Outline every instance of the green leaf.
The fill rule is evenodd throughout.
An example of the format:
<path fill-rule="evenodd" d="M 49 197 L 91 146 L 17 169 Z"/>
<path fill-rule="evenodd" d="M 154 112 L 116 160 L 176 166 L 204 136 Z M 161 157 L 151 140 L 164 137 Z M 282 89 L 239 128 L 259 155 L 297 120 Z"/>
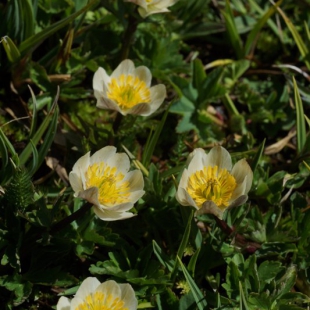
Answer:
<path fill-rule="evenodd" d="M 201 60 L 199 59 L 195 59 L 193 62 L 193 81 L 192 83 L 194 88 L 199 89 L 202 84 L 202 83 L 206 77 L 206 75 L 204 67 Z"/>
<path fill-rule="evenodd" d="M 167 116 L 169 112 L 169 106 L 165 112 L 159 124 L 158 124 L 152 137 L 148 140 L 149 142 L 145 147 L 145 151 L 143 152 L 142 161 L 143 166 L 147 167 L 149 164 L 151 160 L 151 156 L 152 156 L 161 133 L 166 120 Z"/>
<path fill-rule="evenodd" d="M 56 32 L 71 22 L 77 17 L 81 14 L 90 10 L 94 7 L 99 3 L 99 0 L 93 0 L 88 3 L 88 5 L 68 17 L 57 22 L 46 28 L 40 32 L 32 36 L 21 43 L 19 47 L 19 51 L 24 54 L 34 50 L 38 45 L 42 43 L 42 41 L 49 37 Z"/>
<path fill-rule="evenodd" d="M 259 35 L 259 32 L 270 18 L 273 14 L 274 15 L 277 10 L 277 7 L 281 4 L 283 0 L 279 0 L 281 1 L 276 2 L 274 6 L 270 7 L 267 11 L 260 19 L 255 25 L 247 37 L 247 42 L 246 40 L 244 51 L 245 49 L 245 55 L 248 55 L 254 47 L 253 47 L 256 42 Z"/>
<path fill-rule="evenodd" d="M 206 309 L 207 305 L 207 302 L 202 293 L 189 273 L 183 264 L 180 258 L 178 256 L 177 258 L 182 269 L 183 273 L 190 288 L 196 302 L 198 309 L 201 310 Z"/>
<path fill-rule="evenodd" d="M 280 262 L 276 261 L 265 261 L 259 266 L 258 271 L 259 280 L 261 285 L 261 290 L 265 285 L 266 283 L 270 283 L 276 276 L 276 275 L 284 269 Z"/>
<path fill-rule="evenodd" d="M 59 97 L 59 87 L 53 104 L 48 114 L 45 118 L 41 125 L 38 129 L 34 135 L 32 139 L 34 145 L 37 145 L 46 130 L 52 121 L 55 123 L 55 118 L 58 117 L 58 113 L 56 108 L 58 99 Z M 20 163 L 20 165 L 24 165 L 26 163 L 30 156 L 32 151 L 32 147 L 30 143 L 29 142 L 19 157 Z M 43 150 L 47 148 L 45 146 L 49 143 L 51 143 L 51 141 L 42 144 L 42 147 L 43 145 L 42 152 L 40 148 L 39 155 L 39 162 L 43 160 L 42 158 Z M 51 128 L 49 128 L 49 132 L 51 133 L 52 132 Z M 51 135 L 49 135 L 50 139 Z"/>
<path fill-rule="evenodd" d="M 277 6 L 277 10 L 280 14 L 281 15 L 292 34 L 296 44 L 301 54 L 304 59 L 306 65 L 308 69 L 309 71 L 310 69 L 310 63 L 308 59 L 309 57 L 309 51 L 307 47 L 303 41 L 300 35 L 294 25 L 291 21 L 282 10 L 278 7 Z"/>
<path fill-rule="evenodd" d="M 228 40 L 230 41 L 238 59 L 241 59 L 244 55 L 243 51 L 242 42 L 236 26 L 233 13 L 230 5 L 229 0 L 225 0 L 225 11 L 222 11 L 223 16 L 225 21 L 227 33 L 228 35 Z"/>
<path fill-rule="evenodd" d="M 159 245 L 157 244 L 155 240 L 153 240 L 153 249 L 154 253 L 158 259 L 161 264 L 167 268 L 170 272 L 173 270 L 175 262 L 174 264 L 173 261 L 169 259 L 167 255 L 163 252 Z"/>
<path fill-rule="evenodd" d="M 306 126 L 303 107 L 301 99 L 296 82 L 294 76 L 293 78 L 294 90 L 294 94 L 296 109 L 296 123 L 297 129 L 296 127 L 297 133 L 297 148 L 298 154 L 300 154 L 305 144 L 306 140 Z"/>
<path fill-rule="evenodd" d="M 1 43 L 2 43 L 7 56 L 9 61 L 12 63 L 17 63 L 15 62 L 19 61 L 21 55 L 18 49 L 12 40 L 7 36 L 3 37 L 2 36 Z"/>
<path fill-rule="evenodd" d="M 266 138 L 265 138 L 259 147 L 251 163 L 251 168 L 253 172 L 254 173 L 259 162 L 263 153 L 266 140 Z"/>
<path fill-rule="evenodd" d="M 187 225 L 185 229 L 185 231 L 183 235 L 182 240 L 179 246 L 177 253 L 177 257 L 178 257 L 182 258 L 183 254 L 188 243 L 189 238 L 191 230 L 191 225 L 194 213 L 192 209 L 190 215 L 188 218 Z M 176 258 L 175 263 L 175 265 L 174 265 L 171 277 L 172 281 L 173 283 L 177 272 L 178 262 Z"/>

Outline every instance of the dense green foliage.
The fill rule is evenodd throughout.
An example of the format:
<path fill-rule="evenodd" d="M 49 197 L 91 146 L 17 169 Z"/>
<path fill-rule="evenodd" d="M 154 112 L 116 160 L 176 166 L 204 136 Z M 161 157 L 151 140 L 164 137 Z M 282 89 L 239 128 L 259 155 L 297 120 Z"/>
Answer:
<path fill-rule="evenodd" d="M 1 29 L 0 68 L 0 186 L 0 309 L 55 309 L 60 295 L 72 296 L 85 278 L 92 275 L 103 281 L 109 279 L 133 285 L 141 309 L 178 310 L 199 309 L 298 310 L 310 305 L 310 198 L 309 194 L 310 156 L 309 116 L 310 106 L 309 76 L 310 64 L 310 1 L 290 0 L 273 3 L 261 0 L 240 1 L 180 0 L 164 14 L 154 14 L 142 20 L 135 4 L 117 0 L 8 0 L 0 5 Z M 82 216 L 65 221 L 86 203 L 74 196 L 67 177 L 77 159 L 89 151 L 94 152 L 107 145 L 115 145 L 119 152 L 127 152 L 144 174 L 145 194 L 135 205 L 133 212 L 139 215 L 128 220 L 111 222 L 102 221 L 88 208 Z M 194 219 L 193 208 L 180 205 L 175 198 L 176 189 L 189 153 L 199 147 L 208 150 L 218 142 L 231 153 L 234 162 L 245 157 L 255 173 L 247 204 L 227 210 L 223 222 L 209 213 Z M 136 66 L 145 65 L 152 71 L 153 84 L 161 83 L 167 86 L 167 98 L 158 111 L 148 117 L 129 115 L 120 118 L 116 112 L 97 108 L 92 87 L 93 73 L 101 66 L 111 73 L 124 58 L 132 59 Z"/>

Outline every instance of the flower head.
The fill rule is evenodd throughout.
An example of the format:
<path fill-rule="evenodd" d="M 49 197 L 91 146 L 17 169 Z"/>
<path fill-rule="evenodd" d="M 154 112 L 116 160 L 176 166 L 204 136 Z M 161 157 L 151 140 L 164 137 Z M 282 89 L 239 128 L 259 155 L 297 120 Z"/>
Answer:
<path fill-rule="evenodd" d="M 178 0 L 125 0 L 125 2 L 130 2 L 134 3 L 139 6 L 138 11 L 142 18 L 146 18 L 148 16 L 152 14 L 159 13 L 170 12 L 167 8 L 175 4 Z"/>
<path fill-rule="evenodd" d="M 94 94 L 97 100 L 97 107 L 104 109 L 108 109 L 115 110 L 124 115 L 129 114 L 134 114 L 148 116 L 158 109 L 163 102 L 166 96 L 166 87 L 162 84 L 151 87 L 151 82 L 152 76 L 150 70 L 144 66 L 140 66 L 136 68 L 131 60 L 128 59 L 121 62 L 117 68 L 113 72 L 110 77 L 101 66 L 94 74 L 93 82 Z"/>
<path fill-rule="evenodd" d="M 94 210 L 98 217 L 104 220 L 109 221 L 129 218 L 135 215 L 127 211 L 131 209 L 136 201 L 144 194 L 143 188 L 144 184 L 142 173 L 139 170 L 129 171 L 130 165 L 129 157 L 124 153 L 116 153 L 116 148 L 112 146 L 107 146 L 90 156 L 89 152 L 77 161 L 69 175 L 70 183 L 75 193 L 75 197 L 83 198 L 91 203 L 95 206 Z"/>
<path fill-rule="evenodd" d="M 190 154 L 188 162 L 188 168 L 184 169 L 177 192 L 176 198 L 181 205 L 194 207 L 202 213 L 212 213 L 221 218 L 224 212 L 227 208 L 240 205 L 246 202 L 248 193 L 251 187 L 253 178 L 253 173 L 245 158 L 239 161 L 232 167 L 231 157 L 227 150 L 220 146 L 214 146 L 207 155 L 203 149 L 196 149 Z"/>
<path fill-rule="evenodd" d="M 136 310 L 138 303 L 133 290 L 129 284 L 119 284 L 112 280 L 101 283 L 94 277 L 89 277 L 84 280 L 76 293 L 75 297 L 71 300 L 62 296 L 57 303 L 57 310 L 87 310 L 91 309 L 110 310 Z"/>

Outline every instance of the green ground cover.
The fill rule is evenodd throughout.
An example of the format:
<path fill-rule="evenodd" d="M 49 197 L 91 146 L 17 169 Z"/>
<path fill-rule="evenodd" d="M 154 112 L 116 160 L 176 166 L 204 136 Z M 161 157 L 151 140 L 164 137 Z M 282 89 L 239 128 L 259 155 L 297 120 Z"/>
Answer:
<path fill-rule="evenodd" d="M 310 308 L 310 195 L 310 121 L 307 116 L 310 109 L 310 4 L 309 0 L 257 1 L 217 0 L 8 0 L 0 4 L 0 300 L 0 309 L 98 309 L 136 309 L 185 310 L 189 309 L 296 310 Z"/>

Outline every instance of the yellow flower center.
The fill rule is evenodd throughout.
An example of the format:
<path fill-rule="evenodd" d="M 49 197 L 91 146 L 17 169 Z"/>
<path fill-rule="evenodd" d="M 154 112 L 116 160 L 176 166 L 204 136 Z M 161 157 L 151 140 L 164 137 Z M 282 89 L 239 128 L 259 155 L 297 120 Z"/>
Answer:
<path fill-rule="evenodd" d="M 140 103 L 151 103 L 150 94 L 150 88 L 146 84 L 146 83 L 138 78 L 131 75 L 125 75 L 123 74 L 116 78 L 111 78 L 111 82 L 108 85 L 108 90 L 107 94 L 108 98 L 114 101 L 123 109 L 129 109 Z"/>
<path fill-rule="evenodd" d="M 231 197 L 237 185 L 235 178 L 225 169 L 220 169 L 218 172 L 218 166 L 210 167 L 205 167 L 201 170 L 197 171 L 190 176 L 188 182 L 187 191 L 199 208 L 200 208 L 205 201 L 213 201 L 221 210 L 225 209 L 228 205 Z"/>
<path fill-rule="evenodd" d="M 81 304 L 74 310 L 128 310 L 128 308 L 124 306 L 124 301 L 118 298 L 114 298 L 114 296 L 110 294 L 106 295 L 101 292 L 96 292 L 91 294 L 87 295 L 82 304 Z"/>
<path fill-rule="evenodd" d="M 98 199 L 101 204 L 107 206 L 113 206 L 117 204 L 129 202 L 130 190 L 130 185 L 128 181 L 123 181 L 124 177 L 123 173 L 117 172 L 117 167 L 111 167 L 106 165 L 106 164 L 102 162 L 100 163 L 96 163 L 88 167 L 85 177 L 86 183 L 86 188 L 97 187 L 99 196 Z"/>

